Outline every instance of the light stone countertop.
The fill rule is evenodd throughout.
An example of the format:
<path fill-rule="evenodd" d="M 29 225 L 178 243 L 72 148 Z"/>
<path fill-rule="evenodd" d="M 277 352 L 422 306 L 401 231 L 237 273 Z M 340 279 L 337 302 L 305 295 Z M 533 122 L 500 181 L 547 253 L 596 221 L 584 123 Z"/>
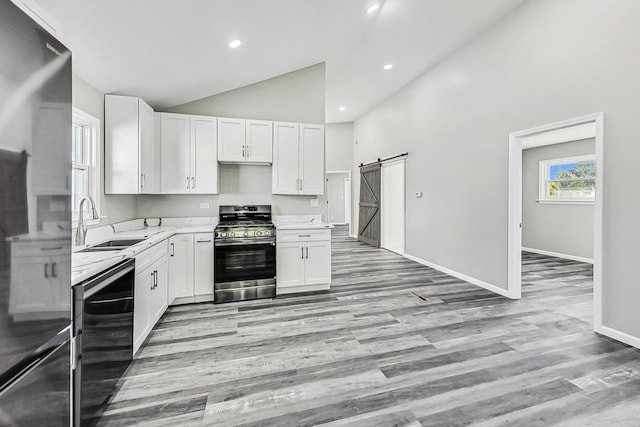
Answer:
<path fill-rule="evenodd" d="M 175 225 L 151 226 L 134 230 L 129 228 L 125 231 L 107 233 L 104 229 L 99 233 L 95 233 L 99 238 L 91 240 L 86 246 L 74 246 L 72 256 L 72 286 L 77 284 L 117 264 L 125 259 L 132 258 L 159 243 L 177 234 L 200 233 L 210 233 L 214 231 L 215 224 L 183 226 Z M 78 252 L 84 248 L 110 240 L 117 239 L 130 239 L 132 238 L 145 238 L 145 240 L 122 250 L 114 251 Z"/>
<path fill-rule="evenodd" d="M 277 229 L 286 230 L 313 229 L 330 229 L 335 227 L 331 224 L 322 222 L 321 215 L 283 215 L 281 216 L 273 216 L 273 222 Z"/>

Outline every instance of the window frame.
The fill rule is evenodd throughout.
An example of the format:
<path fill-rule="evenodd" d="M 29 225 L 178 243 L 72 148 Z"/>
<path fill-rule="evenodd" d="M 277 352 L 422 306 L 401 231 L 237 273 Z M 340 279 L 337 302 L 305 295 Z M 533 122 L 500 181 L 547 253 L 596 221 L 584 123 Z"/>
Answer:
<path fill-rule="evenodd" d="M 563 164 L 567 164 L 583 162 L 595 162 L 596 158 L 595 153 L 586 155 L 572 156 L 552 159 L 548 159 L 539 161 L 539 193 L 537 202 L 543 204 L 575 204 L 594 205 L 597 189 L 595 189 L 593 198 L 552 198 L 547 195 L 548 182 L 551 181 L 550 176 L 550 171 L 551 167 Z M 596 162 L 596 173 L 598 167 Z"/>
<path fill-rule="evenodd" d="M 101 157 L 100 153 L 101 141 L 101 123 L 99 119 L 81 110 L 74 106 L 72 109 L 72 126 L 80 126 L 87 129 L 82 134 L 83 140 L 88 137 L 89 140 L 83 150 L 86 149 L 85 158 L 86 163 L 76 163 L 71 158 L 72 169 L 88 170 L 88 194 L 95 202 L 96 210 L 100 216 L 101 193 L 100 188 L 101 166 Z M 73 228 L 77 227 L 79 213 L 76 206 L 71 206 Z M 98 224 L 100 220 L 88 220 L 85 224 L 92 225 Z M 85 218 L 89 215 L 91 211 L 85 210 Z M 72 180 L 74 174 L 72 172 Z"/>

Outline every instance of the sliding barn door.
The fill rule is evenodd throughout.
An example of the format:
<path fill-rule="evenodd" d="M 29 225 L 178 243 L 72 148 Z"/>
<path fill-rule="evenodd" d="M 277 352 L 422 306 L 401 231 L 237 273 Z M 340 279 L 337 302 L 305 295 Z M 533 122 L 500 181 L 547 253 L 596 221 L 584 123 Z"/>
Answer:
<path fill-rule="evenodd" d="M 376 247 L 380 247 L 380 237 L 381 233 L 380 220 L 381 169 L 380 163 L 360 167 L 360 189 L 359 212 L 359 221 L 358 240 Z"/>

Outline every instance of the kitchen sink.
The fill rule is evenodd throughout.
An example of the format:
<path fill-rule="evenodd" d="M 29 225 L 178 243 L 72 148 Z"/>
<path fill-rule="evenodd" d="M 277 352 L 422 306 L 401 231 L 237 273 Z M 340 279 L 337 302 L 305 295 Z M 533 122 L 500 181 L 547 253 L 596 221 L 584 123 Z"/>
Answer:
<path fill-rule="evenodd" d="M 120 239 L 107 241 L 99 244 L 88 247 L 76 252 L 92 252 L 111 251 L 115 251 L 122 250 L 141 242 L 146 239 L 142 238 L 140 239 Z"/>

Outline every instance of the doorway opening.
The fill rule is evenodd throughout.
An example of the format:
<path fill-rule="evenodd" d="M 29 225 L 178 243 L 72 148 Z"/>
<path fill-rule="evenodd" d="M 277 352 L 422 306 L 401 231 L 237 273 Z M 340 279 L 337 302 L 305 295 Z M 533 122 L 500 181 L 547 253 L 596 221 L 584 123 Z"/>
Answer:
<path fill-rule="evenodd" d="M 523 249 L 528 273 L 531 265 L 537 262 L 550 262 L 564 267 L 569 274 L 572 268 L 576 271 L 586 271 L 583 262 L 593 261 L 593 330 L 602 333 L 602 289 L 603 179 L 603 113 L 597 113 L 510 134 L 509 151 L 509 187 L 508 294 L 510 298 L 518 299 L 522 297 Z M 527 245 L 523 245 L 523 194 L 527 188 L 523 189 L 523 156 L 523 150 L 535 149 L 575 141 L 591 140 L 594 156 L 567 156 L 559 158 L 538 159 L 538 193 L 535 203 L 557 207 L 567 204 L 591 204 L 593 208 L 591 225 L 593 229 L 591 246 L 581 249 L 567 249 L 568 242 L 556 242 L 558 250 L 530 247 L 538 245 L 527 230 Z M 592 166 L 597 169 L 597 173 L 584 175 L 576 174 L 576 168 L 586 168 Z M 534 213 L 527 212 L 527 222 L 524 227 L 532 226 Z M 529 203 L 531 197 L 529 193 L 524 203 Z M 573 256 L 564 252 L 574 252 Z M 540 272 L 546 268 L 541 266 Z"/>
<path fill-rule="evenodd" d="M 350 230 L 351 218 L 351 171 L 328 171 L 325 176 L 326 182 L 327 211 L 326 214 L 327 222 L 336 225 L 348 225 Z"/>
<path fill-rule="evenodd" d="M 406 195 L 405 186 L 405 158 L 400 159 L 382 164 L 381 169 L 381 247 L 401 255 L 405 255 L 405 199 Z"/>

